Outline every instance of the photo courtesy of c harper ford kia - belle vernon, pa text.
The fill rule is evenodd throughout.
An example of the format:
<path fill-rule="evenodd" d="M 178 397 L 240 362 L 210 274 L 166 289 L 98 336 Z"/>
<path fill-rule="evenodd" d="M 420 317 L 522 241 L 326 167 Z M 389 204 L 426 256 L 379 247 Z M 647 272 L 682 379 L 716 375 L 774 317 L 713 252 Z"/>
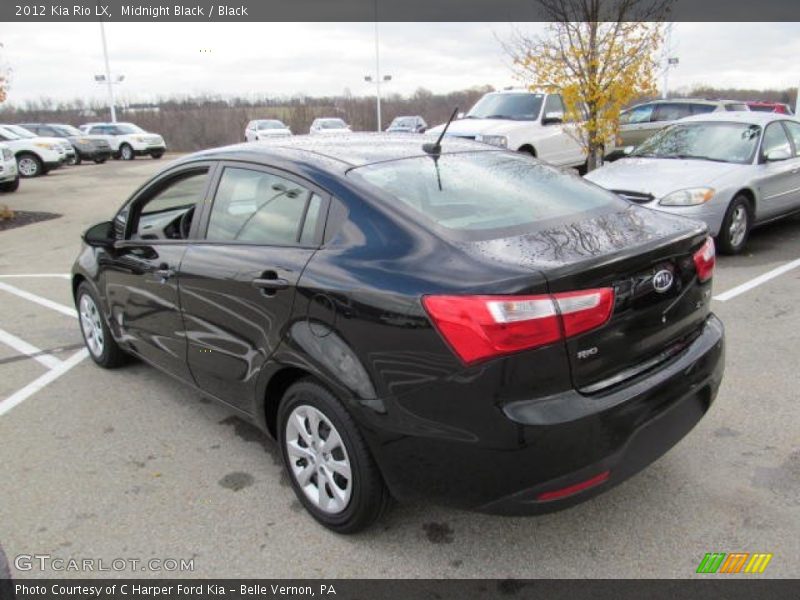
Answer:
<path fill-rule="evenodd" d="M 800 1 L 785 0 L 0 0 L 0 600 L 499 600 L 800 600 Z"/>

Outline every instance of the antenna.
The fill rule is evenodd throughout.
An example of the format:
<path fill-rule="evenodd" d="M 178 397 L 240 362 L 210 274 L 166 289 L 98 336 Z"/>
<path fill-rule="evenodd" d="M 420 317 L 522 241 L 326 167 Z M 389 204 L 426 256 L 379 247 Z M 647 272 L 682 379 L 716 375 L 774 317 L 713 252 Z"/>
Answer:
<path fill-rule="evenodd" d="M 458 112 L 458 107 L 456 107 L 444 127 L 436 142 L 432 144 L 428 143 L 423 144 L 423 151 L 429 154 L 437 155 L 441 153 L 441 147 L 440 143 L 444 136 L 451 123 L 455 118 Z"/>

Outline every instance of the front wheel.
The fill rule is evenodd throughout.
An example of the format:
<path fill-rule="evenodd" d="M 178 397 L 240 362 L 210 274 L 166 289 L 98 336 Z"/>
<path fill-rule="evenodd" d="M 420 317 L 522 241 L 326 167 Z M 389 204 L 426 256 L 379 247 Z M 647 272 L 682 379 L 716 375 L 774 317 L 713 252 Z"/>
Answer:
<path fill-rule="evenodd" d="M 164 153 L 162 152 L 153 152 L 151 155 L 152 158 L 157 160 L 161 158 L 162 157 Z"/>
<path fill-rule="evenodd" d="M 133 148 L 128 144 L 123 144 L 120 148 L 120 157 L 124 160 L 129 161 L 135 159 L 135 154 Z"/>
<path fill-rule="evenodd" d="M 104 368 L 113 368 L 119 366 L 125 362 L 127 356 L 114 339 L 101 312 L 100 305 L 94 293 L 88 283 L 84 282 L 78 287 L 76 302 L 81 329 L 85 344 L 93 361 Z"/>
<path fill-rule="evenodd" d="M 18 156 L 17 161 L 19 174 L 23 177 L 28 178 L 40 176 L 45 173 L 43 164 L 39 157 L 30 153 L 23 153 Z"/>
<path fill-rule="evenodd" d="M 324 526 L 338 533 L 354 533 L 370 526 L 383 514 L 389 504 L 390 496 L 376 465 L 356 424 L 336 397 L 312 379 L 303 379 L 290 387 L 283 396 L 278 415 L 279 438 L 283 460 L 296 495 L 311 516 Z"/>
<path fill-rule="evenodd" d="M 753 221 L 752 208 L 748 198 L 741 194 L 734 197 L 727 210 L 718 235 L 718 245 L 721 252 L 725 254 L 738 254 L 743 250 L 749 237 Z"/>
<path fill-rule="evenodd" d="M 20 179 L 18 175 L 14 180 L 6 182 L 0 183 L 0 192 L 13 192 L 18 190 Z"/>

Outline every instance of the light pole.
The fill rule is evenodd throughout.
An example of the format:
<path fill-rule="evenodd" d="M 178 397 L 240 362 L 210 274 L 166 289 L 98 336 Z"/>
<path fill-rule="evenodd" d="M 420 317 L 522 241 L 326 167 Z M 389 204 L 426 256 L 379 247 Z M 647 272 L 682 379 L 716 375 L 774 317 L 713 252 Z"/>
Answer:
<path fill-rule="evenodd" d="M 667 100 L 669 83 L 669 73 L 670 69 L 678 65 L 680 60 L 677 57 L 671 56 L 672 50 L 672 35 L 673 23 L 671 23 L 667 26 L 666 33 L 666 39 L 664 55 L 665 57 L 665 62 L 663 76 L 662 98 Z"/>
<path fill-rule="evenodd" d="M 124 75 L 117 76 L 115 80 L 112 80 L 105 33 L 103 21 L 101 19 L 100 23 L 101 35 L 105 68 L 105 75 L 95 75 L 95 81 L 98 83 L 107 83 L 111 121 L 116 123 L 115 98 L 114 100 L 113 84 L 120 83 L 124 80 Z"/>
<path fill-rule="evenodd" d="M 385 75 L 381 78 L 380 76 L 374 78 L 370 75 L 366 75 L 363 79 L 367 82 L 376 84 L 376 96 L 377 100 L 376 104 L 377 116 L 377 132 L 382 132 L 381 102 L 381 83 L 389 83 L 392 79 L 392 75 Z"/>

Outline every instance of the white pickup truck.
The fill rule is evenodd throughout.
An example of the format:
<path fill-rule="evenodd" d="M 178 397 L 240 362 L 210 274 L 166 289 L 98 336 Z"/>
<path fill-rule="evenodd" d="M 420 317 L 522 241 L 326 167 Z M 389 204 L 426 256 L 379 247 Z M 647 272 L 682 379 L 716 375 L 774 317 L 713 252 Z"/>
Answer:
<path fill-rule="evenodd" d="M 550 164 L 561 167 L 583 167 L 586 162 L 586 155 L 574 126 L 564 122 L 565 109 L 562 97 L 559 93 L 540 93 L 517 89 L 508 89 L 486 94 L 461 118 L 451 123 L 446 135 L 471 139 L 501 147 L 528 153 Z M 427 130 L 428 134 L 440 134 L 444 124 Z"/>

